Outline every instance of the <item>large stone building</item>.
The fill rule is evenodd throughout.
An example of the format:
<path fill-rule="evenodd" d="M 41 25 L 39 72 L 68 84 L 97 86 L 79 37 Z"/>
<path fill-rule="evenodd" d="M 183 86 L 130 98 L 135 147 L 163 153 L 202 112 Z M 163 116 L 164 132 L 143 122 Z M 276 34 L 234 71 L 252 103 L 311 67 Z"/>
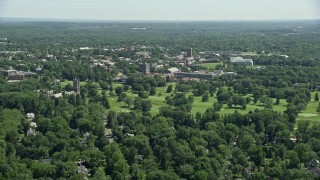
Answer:
<path fill-rule="evenodd" d="M 8 80 L 23 80 L 35 74 L 35 73 L 28 71 L 29 72 L 22 71 L 18 71 L 14 69 L 11 67 L 10 66 L 8 70 L 1 70 L 2 74 L 7 77 Z"/>
<path fill-rule="evenodd" d="M 139 65 L 139 71 L 142 72 L 142 73 L 148 75 L 146 74 L 150 74 L 150 64 L 148 63 L 143 63 Z"/>
<path fill-rule="evenodd" d="M 241 57 L 230 57 L 230 63 L 233 64 L 245 66 L 253 66 L 253 62 L 252 59 L 244 59 Z"/>
<path fill-rule="evenodd" d="M 185 57 L 192 57 L 193 56 L 192 53 L 192 48 L 188 48 L 186 54 L 187 52 L 187 56 Z"/>
<path fill-rule="evenodd" d="M 179 72 L 174 74 L 177 79 L 186 78 L 191 78 L 206 79 L 213 79 L 215 76 L 215 74 L 211 72 L 207 73 L 209 72 L 189 72 L 191 73 L 185 72 Z"/>
<path fill-rule="evenodd" d="M 174 76 L 178 79 L 183 79 L 190 78 L 202 80 L 209 80 L 214 78 L 217 77 L 224 75 L 236 75 L 236 73 L 232 72 L 225 72 L 222 70 L 215 70 L 212 72 L 203 71 L 187 72 L 178 72 L 174 73 Z"/>
<path fill-rule="evenodd" d="M 80 81 L 79 77 L 74 77 L 73 80 L 73 85 L 74 93 L 79 94 L 80 94 Z"/>

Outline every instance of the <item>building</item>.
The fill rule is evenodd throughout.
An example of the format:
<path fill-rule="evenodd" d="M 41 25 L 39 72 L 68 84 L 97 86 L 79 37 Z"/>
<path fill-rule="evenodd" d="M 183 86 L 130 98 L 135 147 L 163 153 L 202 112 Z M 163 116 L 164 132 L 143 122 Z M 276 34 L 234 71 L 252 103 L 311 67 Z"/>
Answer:
<path fill-rule="evenodd" d="M 141 57 L 147 59 L 151 57 L 149 52 L 143 51 L 139 51 L 141 52 L 136 52 L 136 56 Z"/>
<path fill-rule="evenodd" d="M 37 57 L 33 54 L 28 54 L 27 57 L 31 60 L 37 59 L 35 58 Z"/>
<path fill-rule="evenodd" d="M 61 98 L 63 97 L 63 93 L 56 93 L 55 95 L 54 93 L 52 97 L 56 99 Z"/>
<path fill-rule="evenodd" d="M 181 56 L 183 60 L 184 59 L 187 57 L 187 52 L 181 52 Z"/>
<path fill-rule="evenodd" d="M 139 65 L 139 71 L 143 73 L 144 74 L 150 74 L 150 64 L 148 63 L 143 63 Z"/>
<path fill-rule="evenodd" d="M 53 60 L 54 59 L 54 55 L 48 54 L 46 54 L 45 59 L 48 60 Z"/>
<path fill-rule="evenodd" d="M 8 42 L 8 39 L 4 37 L 5 38 L 0 38 L 0 42 Z"/>
<path fill-rule="evenodd" d="M 245 66 L 253 66 L 253 62 L 252 59 L 244 59 L 241 57 L 230 57 L 230 63 L 233 64 Z"/>
<path fill-rule="evenodd" d="M 179 68 L 173 67 L 168 69 L 167 68 L 166 73 L 171 74 L 177 73 L 181 71 L 178 69 Z"/>
<path fill-rule="evenodd" d="M 200 71 L 190 72 L 191 73 L 184 72 L 178 72 L 174 73 L 174 76 L 178 79 L 188 79 L 186 78 L 193 79 L 206 80 L 211 79 L 224 75 L 236 75 L 235 73 L 231 72 L 225 72 L 222 70 L 215 70 L 212 72 Z"/>
<path fill-rule="evenodd" d="M 45 95 L 46 97 L 50 98 L 54 96 L 54 92 L 51 90 L 46 90 Z"/>
<path fill-rule="evenodd" d="M 33 113 L 27 113 L 26 115 L 28 120 L 31 121 L 33 121 L 35 118 L 35 114 Z"/>
<path fill-rule="evenodd" d="M 83 165 L 84 162 L 83 161 L 79 161 L 78 163 L 77 161 L 77 173 L 79 174 L 83 174 L 87 175 L 89 171 L 88 170 L 85 165 Z"/>
<path fill-rule="evenodd" d="M 214 73 L 200 72 L 189 73 L 185 72 L 179 72 L 174 74 L 177 79 L 187 78 L 191 78 L 206 79 L 212 79 L 216 76 L 215 75 Z"/>
<path fill-rule="evenodd" d="M 78 77 L 74 77 L 73 80 L 73 87 L 74 91 L 76 94 L 80 94 L 80 78 Z"/>
<path fill-rule="evenodd" d="M 17 73 L 17 70 L 13 69 L 11 65 L 8 70 L 3 69 L 2 71 L 1 69 L 2 74 L 5 76 L 9 76 L 11 74 Z"/>
<path fill-rule="evenodd" d="M 42 70 L 42 69 L 39 65 L 36 69 L 36 74 L 40 74 Z"/>
<path fill-rule="evenodd" d="M 220 63 L 221 62 L 220 59 L 219 59 L 216 57 L 209 57 L 211 58 L 206 58 L 200 59 L 200 63 Z"/>
<path fill-rule="evenodd" d="M 192 48 L 188 48 L 186 53 L 186 57 L 192 57 L 193 56 L 192 53 Z"/>
<path fill-rule="evenodd" d="M 14 69 L 10 66 L 8 70 L 1 70 L 2 74 L 7 77 L 8 80 L 24 80 L 26 78 L 31 76 L 35 74 L 35 73 L 29 71 L 27 72 L 22 71 L 18 71 Z"/>
<path fill-rule="evenodd" d="M 119 76 L 115 78 L 115 81 L 122 83 L 126 83 L 126 82 L 128 78 L 127 76 L 123 75 L 121 76 Z"/>
<path fill-rule="evenodd" d="M 25 78 L 25 77 L 24 73 L 18 72 L 14 73 L 12 73 L 8 75 L 8 80 L 14 81 L 15 80 L 24 80 Z"/>
<path fill-rule="evenodd" d="M 37 133 L 36 129 L 37 127 L 37 123 L 32 121 L 35 119 L 35 114 L 33 113 L 27 113 L 26 115 L 28 120 L 30 123 L 30 127 L 27 132 L 27 136 L 36 135 Z"/>

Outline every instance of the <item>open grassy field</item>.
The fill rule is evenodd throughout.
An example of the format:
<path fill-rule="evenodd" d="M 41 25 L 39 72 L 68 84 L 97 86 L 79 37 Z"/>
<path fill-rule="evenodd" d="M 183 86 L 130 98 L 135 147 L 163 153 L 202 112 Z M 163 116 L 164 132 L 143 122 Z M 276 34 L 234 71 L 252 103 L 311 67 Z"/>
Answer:
<path fill-rule="evenodd" d="M 216 66 L 224 64 L 222 63 L 201 63 L 200 65 L 208 68 L 208 70 L 214 70 Z"/>
<path fill-rule="evenodd" d="M 165 87 L 158 87 L 157 90 L 157 94 L 153 96 L 149 96 L 149 98 L 148 99 L 152 101 L 152 109 L 150 113 L 155 114 L 159 112 L 159 108 L 167 105 L 165 102 L 165 97 L 171 95 L 171 93 L 166 93 L 167 86 Z M 216 97 L 209 97 L 209 101 L 207 102 L 202 102 L 202 96 L 196 96 L 195 95 L 193 104 L 192 113 L 194 114 L 197 112 L 203 113 L 217 101 Z M 228 105 L 224 105 L 221 111 L 221 114 L 227 114 L 232 113 L 236 111 L 243 114 L 250 112 L 248 111 L 253 111 L 256 109 L 262 109 L 265 107 L 262 107 L 259 103 L 255 104 L 252 102 L 246 106 L 248 107 L 244 110 L 243 111 L 240 107 L 234 108 L 230 108 L 226 106 Z M 130 110 L 126 105 L 124 102 L 117 102 L 117 97 L 109 97 L 110 104 L 112 108 L 111 109 L 115 111 L 128 111 Z M 286 104 L 287 104 L 285 100 L 281 100 L 279 105 L 275 105 L 274 104 L 273 109 L 277 111 L 282 112 L 286 109 Z M 133 93 L 129 90 L 127 94 L 128 95 L 133 97 L 137 97 L 137 95 L 135 94 L 131 94 Z M 192 95 L 192 92 L 190 92 L 185 95 L 189 96 Z M 171 84 L 174 86 L 175 88 L 175 84 Z M 250 97 L 253 95 L 247 95 Z M 275 102 L 275 98 L 273 101 Z"/>
<path fill-rule="evenodd" d="M 73 84 L 73 82 L 71 81 L 65 81 L 67 80 L 60 82 L 60 86 L 63 87 L 64 87 L 68 84 L 74 85 Z M 84 85 L 88 83 L 86 81 L 82 81 L 81 80 L 80 85 Z"/>
<path fill-rule="evenodd" d="M 311 95 L 311 101 L 307 106 L 307 108 L 300 113 L 299 114 L 298 119 L 297 117 L 298 122 L 300 120 L 302 120 L 319 121 L 320 123 L 320 115 L 317 111 L 318 103 L 320 102 L 314 101 L 314 99 L 316 92 L 312 92 Z"/>
<path fill-rule="evenodd" d="M 171 93 L 166 93 L 167 88 L 169 84 L 165 87 L 156 87 L 156 95 L 152 96 L 148 98 L 152 103 L 152 108 L 150 112 L 153 114 L 157 114 L 159 112 L 159 108 L 167 105 L 165 102 L 165 97 L 171 95 Z M 316 110 L 319 103 L 314 101 L 315 92 L 312 92 L 312 101 L 308 105 L 306 109 L 299 113 L 297 120 L 303 120 L 320 121 L 320 114 Z M 259 102 L 254 105 L 253 100 L 251 93 L 245 97 L 251 97 L 252 100 L 245 110 L 243 110 L 239 107 L 235 108 L 230 108 L 225 104 L 222 109 L 220 113 L 225 114 L 234 113 L 236 110 L 240 113 L 245 114 L 256 109 L 262 109 L 264 108 Z M 213 103 L 217 101 L 216 97 L 209 97 L 209 102 L 202 102 L 202 96 L 195 96 L 193 104 L 192 113 L 194 114 L 197 112 L 204 113 L 208 107 L 212 107 Z M 130 110 L 124 102 L 117 102 L 117 96 L 108 96 L 109 101 L 111 106 L 111 110 L 118 112 L 129 112 Z M 273 106 L 273 110 L 280 112 L 285 112 L 287 104 L 286 100 L 281 99 L 279 104 Z M 72 84 L 72 81 L 65 81 L 60 83 L 60 86 L 65 87 L 68 83 Z M 130 89 L 127 93 L 128 96 L 137 97 L 137 94 L 133 94 Z M 119 83 L 113 83 L 113 88 L 119 86 L 123 85 Z M 192 92 L 188 92 L 186 96 L 192 95 Z M 84 85 L 88 82 L 81 82 L 80 85 Z M 175 88 L 175 83 L 172 83 L 174 90 Z M 273 99 L 273 103 L 277 100 Z M 98 90 L 101 92 L 101 89 Z"/>

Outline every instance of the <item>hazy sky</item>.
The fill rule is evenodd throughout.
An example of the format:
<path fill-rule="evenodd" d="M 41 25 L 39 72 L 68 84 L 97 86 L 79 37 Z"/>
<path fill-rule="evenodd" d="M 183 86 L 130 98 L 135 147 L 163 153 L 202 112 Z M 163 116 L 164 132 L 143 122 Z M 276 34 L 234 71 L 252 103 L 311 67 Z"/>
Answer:
<path fill-rule="evenodd" d="M 0 0 L 0 17 L 40 18 L 69 19 L 85 19 L 108 20 L 255 20 L 297 19 L 320 19 L 320 0 Z"/>

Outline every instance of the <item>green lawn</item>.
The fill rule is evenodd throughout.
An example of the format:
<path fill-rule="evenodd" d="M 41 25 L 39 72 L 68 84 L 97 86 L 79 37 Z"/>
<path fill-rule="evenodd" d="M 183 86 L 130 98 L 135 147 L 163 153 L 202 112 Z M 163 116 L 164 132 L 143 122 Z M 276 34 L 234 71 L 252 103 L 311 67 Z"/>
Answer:
<path fill-rule="evenodd" d="M 320 115 L 317 111 L 318 104 L 319 102 L 314 101 L 314 99 L 316 92 L 311 92 L 311 101 L 307 106 L 307 108 L 300 113 L 297 119 L 298 121 L 301 120 L 320 121 Z M 320 95 L 319 92 L 318 94 Z"/>
<path fill-rule="evenodd" d="M 73 81 L 68 81 L 64 80 L 66 81 L 60 82 L 60 86 L 63 87 L 64 87 L 68 84 L 69 84 L 73 85 Z M 82 81 L 81 80 L 80 85 L 84 85 L 88 83 L 86 81 Z"/>
<path fill-rule="evenodd" d="M 166 93 L 168 85 L 164 87 L 156 87 L 156 95 L 147 98 L 152 101 L 152 108 L 150 112 L 153 114 L 157 114 L 159 112 L 159 108 L 167 105 L 165 102 L 165 97 L 171 95 L 171 93 Z M 312 95 L 312 100 L 307 106 L 307 108 L 298 115 L 297 121 L 301 120 L 320 121 L 320 114 L 316 110 L 318 106 L 318 102 L 313 101 L 314 100 L 315 92 L 312 92 L 311 97 Z M 209 97 L 209 102 L 202 102 L 202 96 L 195 97 L 194 97 L 192 112 L 194 114 L 198 112 L 203 113 L 205 112 L 207 108 L 212 107 L 213 103 L 217 101 L 216 97 Z M 249 104 L 248 104 L 246 109 L 243 111 L 240 107 L 232 108 L 227 107 L 227 105 L 224 105 L 220 113 L 223 114 L 228 114 L 233 113 L 237 111 L 242 114 L 245 114 L 256 109 L 263 109 L 259 102 L 256 104 L 254 104 L 253 101 Z M 129 112 L 130 110 L 124 102 L 117 102 L 117 96 L 109 97 L 108 98 L 111 106 L 111 110 L 118 112 Z M 279 105 L 274 105 L 273 110 L 281 112 L 285 112 L 287 103 L 285 99 L 281 99 Z M 68 83 L 72 84 L 72 81 L 66 81 L 60 82 L 60 86 L 65 87 Z M 130 89 L 126 94 L 133 97 L 137 97 L 137 94 L 133 94 Z M 119 86 L 123 85 L 119 83 L 113 83 L 113 88 Z M 84 85 L 88 82 L 80 82 L 81 85 Z M 253 100 L 251 93 L 245 97 L 251 97 Z M 172 83 L 174 91 L 176 84 Z M 187 96 L 193 95 L 190 91 Z M 272 100 L 275 102 L 275 99 Z M 101 91 L 101 89 L 98 90 Z"/>
<path fill-rule="evenodd" d="M 165 97 L 170 95 L 170 93 L 166 93 L 166 92 L 168 85 L 165 87 L 157 87 L 156 90 L 156 95 L 153 96 L 149 96 L 148 99 L 151 100 L 152 104 L 152 108 L 150 112 L 153 114 L 157 114 L 159 112 L 159 108 L 167 105 L 165 102 Z M 117 96 L 111 97 L 109 95 L 108 99 L 111 107 L 111 110 L 118 112 L 126 112 L 130 111 L 130 110 L 124 102 L 117 102 Z M 133 97 L 137 97 L 137 94 L 133 94 L 131 90 L 130 89 L 127 93 L 127 95 Z M 114 87 L 121 85 L 122 84 L 113 84 L 113 88 Z M 175 84 L 173 82 L 173 89 L 175 88 Z"/>
<path fill-rule="evenodd" d="M 200 66 L 202 66 L 206 67 L 210 70 L 214 70 L 217 65 L 221 65 L 224 63 L 201 63 Z"/>
<path fill-rule="evenodd" d="M 158 87 L 157 90 L 157 94 L 154 96 L 149 96 L 149 98 L 148 99 L 152 101 L 152 107 L 151 112 L 152 114 L 156 114 L 159 112 L 159 108 L 167 105 L 165 102 L 165 97 L 171 95 L 171 93 L 166 93 L 167 88 L 168 84 L 166 87 Z M 213 103 L 217 101 L 216 97 L 209 97 L 209 101 L 207 102 L 202 102 L 202 96 L 196 96 L 195 95 L 193 104 L 192 113 L 194 114 L 198 112 L 203 113 L 205 112 L 207 108 L 212 107 Z M 237 111 L 242 114 L 245 114 L 256 109 L 262 109 L 265 107 L 262 107 L 259 103 L 255 104 L 252 101 L 249 105 L 248 103 L 246 110 L 242 110 L 240 107 L 232 108 L 227 107 L 227 105 L 224 105 L 221 111 L 221 114 L 226 114 L 233 113 Z M 110 109 L 118 112 L 121 111 L 129 111 L 129 110 L 125 103 L 121 102 L 117 102 L 117 97 L 109 97 L 110 104 L 112 108 Z M 275 105 L 274 104 L 273 109 L 277 111 L 282 112 L 286 109 L 286 102 L 285 100 L 281 100 L 279 105 Z M 127 94 L 128 95 L 133 97 L 137 97 L 137 95 L 135 94 L 131 94 L 133 93 L 129 90 Z M 193 94 L 190 92 L 186 95 L 189 96 Z M 173 90 L 175 86 L 175 84 L 174 83 L 173 86 Z M 247 96 L 251 96 L 253 95 L 249 95 Z M 160 93 L 161 95 L 158 94 Z M 275 103 L 275 98 L 274 101 Z"/>
<path fill-rule="evenodd" d="M 299 115 L 297 119 L 298 120 L 307 120 L 316 121 L 320 121 L 320 115 L 317 111 L 318 103 L 320 102 L 311 101 L 307 106 L 306 110 L 302 111 Z"/>

